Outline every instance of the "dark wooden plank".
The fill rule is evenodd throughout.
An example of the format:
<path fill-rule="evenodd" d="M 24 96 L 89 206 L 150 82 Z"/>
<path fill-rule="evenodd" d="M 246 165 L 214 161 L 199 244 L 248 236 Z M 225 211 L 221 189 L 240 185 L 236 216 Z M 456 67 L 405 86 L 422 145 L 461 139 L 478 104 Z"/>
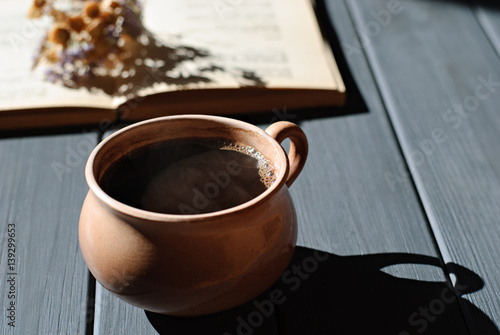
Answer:
<path fill-rule="evenodd" d="M 366 40 L 364 50 L 368 57 L 428 217 L 444 260 L 448 263 L 458 263 L 482 277 L 484 286 L 473 277 L 464 275 L 462 293 L 466 299 L 460 299 L 471 334 L 497 334 L 500 321 L 500 301 L 497 296 L 500 289 L 500 262 L 498 244 L 500 240 L 500 228 L 498 221 L 500 210 L 500 120 L 498 116 L 500 77 L 500 60 L 476 18 L 472 7 L 453 1 L 404 1 L 388 15 L 390 2 L 381 0 L 348 1 L 360 35 Z M 408 184 L 411 180 L 403 178 L 398 184 Z M 397 176 L 397 170 L 387 170 Z M 464 273 L 453 273 L 458 277 Z"/>
<path fill-rule="evenodd" d="M 0 140 L 0 209 L 1 237 L 0 280 L 2 284 L 0 292 L 1 307 L 3 311 L 0 315 L 0 334 L 85 334 L 87 327 L 92 325 L 93 315 L 93 302 L 87 303 L 88 272 L 80 252 L 78 242 L 78 224 L 80 211 L 87 189 L 83 171 L 87 157 L 97 142 L 97 133 L 40 137 Z M 15 308 L 15 328 L 8 325 L 6 310 L 13 301 Z M 8 232 L 15 241 L 15 255 L 9 255 Z M 11 269 L 9 263 L 10 258 L 16 262 Z M 13 278 L 12 285 L 5 282 Z"/>
<path fill-rule="evenodd" d="M 296 281 L 301 284 L 295 292 L 290 277 L 284 278 L 278 285 L 287 295 L 288 301 L 280 306 L 280 326 L 284 334 L 371 333 L 386 334 L 393 333 L 402 334 L 415 333 L 425 325 L 427 333 L 442 334 L 450 330 L 457 334 L 467 334 L 457 303 L 449 304 L 436 323 L 425 322 L 419 314 L 419 308 L 428 306 L 430 301 L 439 300 L 442 292 L 447 292 L 447 286 L 426 220 L 412 184 L 396 182 L 385 172 L 395 172 L 407 180 L 406 168 L 369 67 L 344 2 L 335 0 L 329 0 L 326 5 L 348 65 L 368 107 L 367 113 L 341 117 L 305 121 L 301 123 L 310 140 L 310 158 L 303 172 L 291 189 L 297 208 L 300 224 L 299 245 L 328 252 L 326 261 L 319 263 L 318 270 L 310 272 L 306 280 Z M 316 254 L 307 249 L 301 249 L 294 261 L 296 265 L 305 267 Z"/>
<path fill-rule="evenodd" d="M 96 285 L 96 308 L 94 328 L 94 334 L 111 334 L 113 333 L 126 335 L 145 334 L 143 335 L 154 334 L 158 334 L 148 320 L 144 310 L 135 307 L 122 301 L 105 289 L 98 283 Z"/>
<path fill-rule="evenodd" d="M 309 138 L 310 151 L 307 163 L 301 175 L 291 188 L 300 222 L 299 245 L 306 247 L 313 248 L 343 256 L 393 252 L 404 252 L 437 256 L 432 239 L 427 230 L 426 221 L 413 188 L 406 184 L 388 184 L 383 172 L 394 170 L 404 170 L 402 159 L 379 95 L 365 58 L 361 54 L 357 57 L 347 57 L 348 65 L 368 107 L 366 113 L 300 121 L 301 126 Z M 341 44 L 356 43 L 356 36 L 343 1 L 332 0 L 327 2 L 330 15 Z M 288 118 L 294 122 L 294 113 L 288 113 Z"/>
<path fill-rule="evenodd" d="M 440 296 L 447 286 L 438 255 L 417 195 L 411 183 L 392 183 L 386 172 L 405 173 L 405 165 L 369 68 L 362 52 L 351 54 L 346 50 L 348 64 L 368 106 L 366 113 L 349 116 L 302 120 L 292 111 L 285 113 L 285 106 L 277 106 L 279 116 L 273 115 L 263 122 L 282 119 L 300 122 L 310 141 L 310 155 L 304 171 L 291 188 L 299 219 L 299 250 L 291 266 L 300 266 L 318 251 L 327 252 L 328 260 L 316 271 L 304 274 L 305 281 L 292 272 L 287 273 L 274 287 L 284 293 L 285 301 L 277 306 L 280 331 L 285 334 L 315 333 L 306 329 L 317 329 L 321 333 L 343 332 L 349 324 L 357 326 L 359 330 L 367 330 L 371 324 L 361 322 L 366 315 L 339 308 L 346 305 L 364 307 L 363 311 L 385 317 L 369 331 L 415 331 L 415 326 L 408 322 L 411 315 Z M 106 333 L 116 327 L 116 322 L 127 322 L 130 332 L 138 333 L 152 331 L 142 311 L 123 304 L 106 292 L 102 292 L 97 304 L 102 307 L 97 317 L 99 333 Z M 343 1 L 331 0 L 328 4 L 335 28 L 343 45 L 357 45 L 357 38 Z M 460 312 L 456 303 L 449 303 L 440 321 L 428 326 L 435 333 L 446 332 L 450 320 L 454 321 L 457 335 L 466 333 Z M 120 319 L 120 308 L 128 308 L 135 323 Z M 391 295 L 387 304 L 375 293 L 378 289 Z M 251 312 L 245 311 L 239 316 L 246 321 Z M 256 299 L 260 303 L 269 298 L 264 295 Z M 227 333 L 234 334 L 237 330 L 226 329 Z M 353 316 L 358 316 L 360 320 L 353 320 Z"/>

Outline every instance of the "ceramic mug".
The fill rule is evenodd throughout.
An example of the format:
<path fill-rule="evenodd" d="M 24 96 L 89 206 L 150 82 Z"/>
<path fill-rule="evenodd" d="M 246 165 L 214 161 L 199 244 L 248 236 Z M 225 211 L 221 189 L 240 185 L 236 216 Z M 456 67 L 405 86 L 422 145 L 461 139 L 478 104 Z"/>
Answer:
<path fill-rule="evenodd" d="M 86 165 L 85 176 L 90 189 L 83 205 L 79 226 L 79 238 L 82 254 L 92 274 L 107 289 L 126 302 L 146 310 L 169 315 L 186 316 L 204 315 L 235 307 L 259 295 L 277 280 L 290 262 L 296 244 L 297 232 L 296 214 L 288 188 L 299 174 L 305 162 L 308 150 L 307 137 L 297 125 L 283 121 L 275 123 L 264 131 L 253 125 L 229 118 L 201 115 L 182 115 L 157 118 L 134 124 L 118 131 L 101 142 L 91 154 Z M 162 214 L 131 207 L 110 197 L 100 186 L 103 175 L 117 160 L 132 152 L 159 142 L 186 138 L 207 139 L 221 138 L 251 146 L 260 152 L 275 166 L 276 181 L 260 195 L 245 203 L 228 209 L 204 214 Z M 280 144 L 286 138 L 290 138 L 290 148 L 288 156 Z"/>

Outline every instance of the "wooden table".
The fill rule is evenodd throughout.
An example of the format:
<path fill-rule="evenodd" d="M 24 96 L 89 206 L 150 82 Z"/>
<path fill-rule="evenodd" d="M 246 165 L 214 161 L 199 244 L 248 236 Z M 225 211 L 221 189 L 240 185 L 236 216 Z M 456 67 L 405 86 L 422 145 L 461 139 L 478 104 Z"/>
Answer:
<path fill-rule="evenodd" d="M 327 0 L 321 13 L 332 22 L 331 38 L 350 94 L 346 108 L 317 111 L 282 112 L 276 117 L 298 122 L 310 139 L 310 155 L 304 171 L 291 189 L 299 216 L 299 247 L 290 268 L 271 290 L 282 290 L 281 300 L 273 301 L 269 290 L 252 302 L 231 311 L 200 318 L 178 318 L 155 315 L 123 303 L 105 290 L 91 278 L 79 251 L 77 229 L 80 210 L 87 188 L 83 173 L 86 157 L 106 132 L 98 127 L 69 134 L 12 137 L 0 139 L 0 196 L 1 250 L 0 268 L 1 334 L 177 334 L 499 334 L 500 314 L 500 55 L 500 4 L 437 0 L 390 1 L 378 0 Z M 245 118 L 264 127 L 275 114 Z"/>

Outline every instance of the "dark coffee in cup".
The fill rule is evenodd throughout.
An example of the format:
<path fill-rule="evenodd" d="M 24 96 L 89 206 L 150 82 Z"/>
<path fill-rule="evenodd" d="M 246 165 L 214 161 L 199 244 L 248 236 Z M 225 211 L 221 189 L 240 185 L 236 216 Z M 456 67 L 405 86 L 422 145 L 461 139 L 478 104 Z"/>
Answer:
<path fill-rule="evenodd" d="M 102 189 L 113 198 L 127 205 L 154 212 L 173 214 L 198 214 L 219 211 L 242 204 L 258 196 L 274 183 L 276 179 L 274 168 L 268 159 L 252 147 L 222 139 L 184 139 L 158 143 L 132 152 L 120 159 L 107 170 L 100 182 Z"/>

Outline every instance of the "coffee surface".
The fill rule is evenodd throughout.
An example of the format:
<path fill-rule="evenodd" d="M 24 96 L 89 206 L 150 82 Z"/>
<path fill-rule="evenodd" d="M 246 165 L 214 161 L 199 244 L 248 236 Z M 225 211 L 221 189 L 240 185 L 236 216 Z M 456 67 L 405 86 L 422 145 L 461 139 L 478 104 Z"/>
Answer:
<path fill-rule="evenodd" d="M 276 176 L 271 163 L 260 153 L 252 147 L 239 145 L 222 140 L 190 139 L 164 142 L 131 153 L 117 162 L 106 171 L 100 183 L 105 192 L 118 201 L 137 208 L 155 212 L 173 214 L 196 214 L 213 212 L 237 206 L 258 196 L 274 183 Z"/>

